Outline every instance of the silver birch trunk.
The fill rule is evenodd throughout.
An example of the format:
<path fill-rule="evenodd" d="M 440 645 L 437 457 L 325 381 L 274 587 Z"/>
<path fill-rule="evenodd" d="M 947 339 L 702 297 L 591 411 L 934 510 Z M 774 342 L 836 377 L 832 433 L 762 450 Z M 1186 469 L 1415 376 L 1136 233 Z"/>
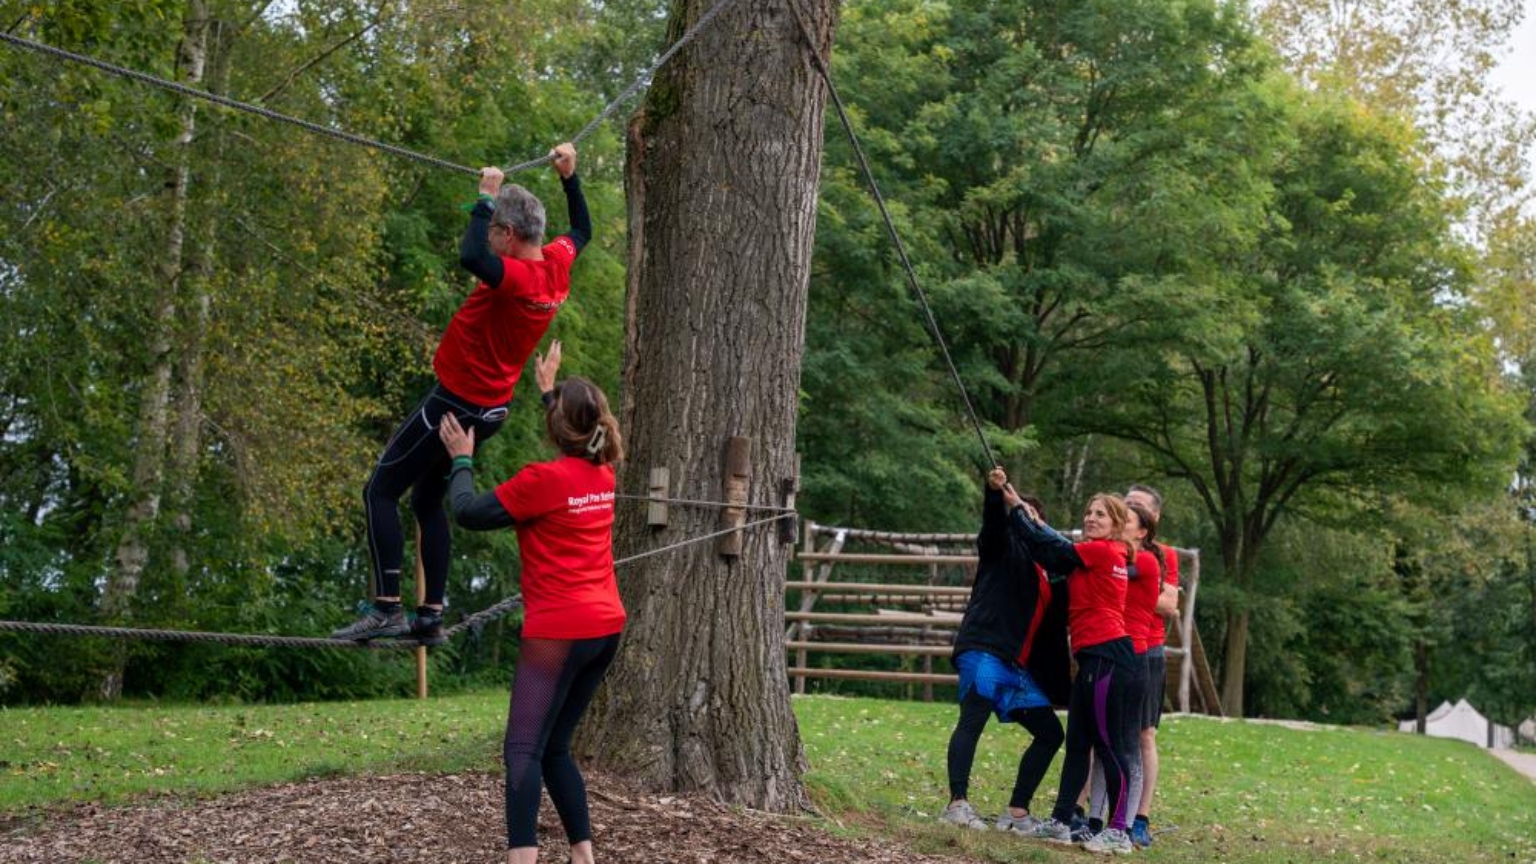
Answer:
<path fill-rule="evenodd" d="M 177 300 L 183 268 L 183 250 L 190 169 L 189 152 L 196 130 L 196 101 L 187 98 L 179 109 L 179 132 L 174 141 L 174 166 L 168 173 L 167 230 L 165 247 L 158 274 L 148 344 L 152 366 L 143 386 L 136 429 L 132 482 L 136 498 L 126 514 L 124 531 L 115 554 L 116 567 L 110 572 L 100 606 L 105 620 L 120 620 L 128 615 L 149 557 L 150 539 L 159 516 L 169 431 L 171 379 L 175 363 L 172 347 L 177 325 Z M 202 81 L 206 56 L 207 16 L 201 0 L 189 0 L 184 16 L 184 36 L 177 51 L 181 82 L 196 85 Z M 126 654 L 118 650 L 102 682 L 101 696 L 110 700 L 121 695 Z"/>

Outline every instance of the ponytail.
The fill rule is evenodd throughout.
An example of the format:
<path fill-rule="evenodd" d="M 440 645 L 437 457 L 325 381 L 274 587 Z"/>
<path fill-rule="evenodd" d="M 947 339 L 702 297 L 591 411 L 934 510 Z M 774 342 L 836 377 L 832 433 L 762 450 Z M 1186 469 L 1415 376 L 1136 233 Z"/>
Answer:
<path fill-rule="evenodd" d="M 546 430 L 550 439 L 564 454 L 585 459 L 597 465 L 613 464 L 624 457 L 622 437 L 616 419 L 610 411 L 606 397 L 596 385 L 584 378 L 571 377 L 557 385 L 553 403 L 546 412 Z"/>
<path fill-rule="evenodd" d="M 1145 548 L 1157 558 L 1157 563 L 1160 579 L 1163 566 L 1163 553 L 1155 542 L 1157 534 L 1158 518 L 1151 510 L 1139 504 L 1132 502 L 1126 502 L 1127 510 L 1136 514 L 1141 525 L 1146 531 L 1146 536 L 1142 542 Z"/>

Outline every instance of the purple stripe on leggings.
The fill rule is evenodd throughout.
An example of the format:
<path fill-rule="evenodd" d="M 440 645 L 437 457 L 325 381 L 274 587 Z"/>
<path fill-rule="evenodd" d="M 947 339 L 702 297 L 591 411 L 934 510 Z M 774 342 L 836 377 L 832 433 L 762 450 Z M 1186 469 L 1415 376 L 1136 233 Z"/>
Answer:
<path fill-rule="evenodd" d="M 1094 687 L 1094 711 L 1099 739 L 1104 745 L 1104 750 L 1114 762 L 1113 769 L 1120 778 L 1115 801 L 1110 810 L 1108 827 L 1122 830 L 1126 828 L 1125 810 L 1127 785 L 1125 774 L 1119 762 L 1119 754 L 1115 753 L 1113 744 L 1109 734 L 1107 716 L 1107 708 L 1113 673 L 1111 669 L 1096 681 Z M 1105 765 L 1106 784 L 1111 766 Z"/>

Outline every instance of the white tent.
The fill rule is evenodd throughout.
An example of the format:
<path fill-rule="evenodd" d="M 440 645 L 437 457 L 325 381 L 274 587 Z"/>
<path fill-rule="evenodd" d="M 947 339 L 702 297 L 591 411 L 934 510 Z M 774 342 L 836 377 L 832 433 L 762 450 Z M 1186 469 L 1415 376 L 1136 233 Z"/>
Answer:
<path fill-rule="evenodd" d="M 1483 747 L 1490 747 L 1489 727 L 1491 723 L 1463 698 L 1453 705 L 1446 701 L 1426 716 L 1426 732 L 1429 736 L 1458 739 Z M 1508 749 L 1513 746 L 1514 736 L 1512 729 L 1493 723 L 1492 748 L 1497 749 Z M 1410 719 L 1399 723 L 1399 731 L 1412 732 L 1416 731 L 1416 722 Z"/>

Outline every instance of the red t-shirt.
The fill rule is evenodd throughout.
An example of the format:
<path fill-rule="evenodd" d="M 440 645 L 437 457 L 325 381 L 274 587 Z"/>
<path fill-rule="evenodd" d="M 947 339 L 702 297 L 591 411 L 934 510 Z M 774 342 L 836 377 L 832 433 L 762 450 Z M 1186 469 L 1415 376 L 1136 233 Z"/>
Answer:
<path fill-rule="evenodd" d="M 441 384 L 453 393 L 484 407 L 500 406 L 510 400 L 526 362 L 569 294 L 571 267 L 578 252 L 570 237 L 562 235 L 541 249 L 545 260 L 533 261 L 501 256 L 504 275 L 501 284 L 494 289 L 483 282 L 478 283 L 450 322 L 434 356 L 433 368 Z"/>
<path fill-rule="evenodd" d="M 1084 567 L 1073 571 L 1069 577 L 1069 635 L 1073 652 L 1127 636 L 1124 614 L 1128 577 L 1125 546 L 1121 541 L 1089 540 L 1074 545 Z"/>
<path fill-rule="evenodd" d="M 1033 642 L 1045 613 L 1050 604 L 1052 595 L 1049 579 L 1044 569 L 1036 564 L 1036 570 L 1039 582 L 1039 593 L 1025 639 L 1016 660 L 1019 666 L 1027 666 Z"/>
<path fill-rule="evenodd" d="M 1178 555 L 1172 546 L 1160 545 L 1164 552 L 1163 583 L 1176 586 L 1179 584 Z M 1165 645 L 1167 632 L 1166 621 L 1160 616 L 1154 615 L 1154 625 L 1148 632 L 1147 644 L 1149 648 Z"/>
<path fill-rule="evenodd" d="M 613 505 L 615 484 L 613 468 L 569 455 L 553 461 L 528 465 L 494 490 L 498 499 L 514 520 L 523 562 L 521 584 L 525 606 L 524 636 L 529 638 L 584 639 L 608 636 L 622 631 L 626 618 L 617 589 L 612 552 Z"/>
<path fill-rule="evenodd" d="M 1161 571 L 1156 556 L 1148 550 L 1142 550 L 1137 553 L 1135 562 L 1137 573 L 1136 577 L 1128 581 L 1125 610 L 1126 629 L 1133 642 L 1135 652 L 1141 654 L 1148 651 L 1152 630 L 1161 631 L 1162 618 L 1155 612 L 1162 585 Z"/>

